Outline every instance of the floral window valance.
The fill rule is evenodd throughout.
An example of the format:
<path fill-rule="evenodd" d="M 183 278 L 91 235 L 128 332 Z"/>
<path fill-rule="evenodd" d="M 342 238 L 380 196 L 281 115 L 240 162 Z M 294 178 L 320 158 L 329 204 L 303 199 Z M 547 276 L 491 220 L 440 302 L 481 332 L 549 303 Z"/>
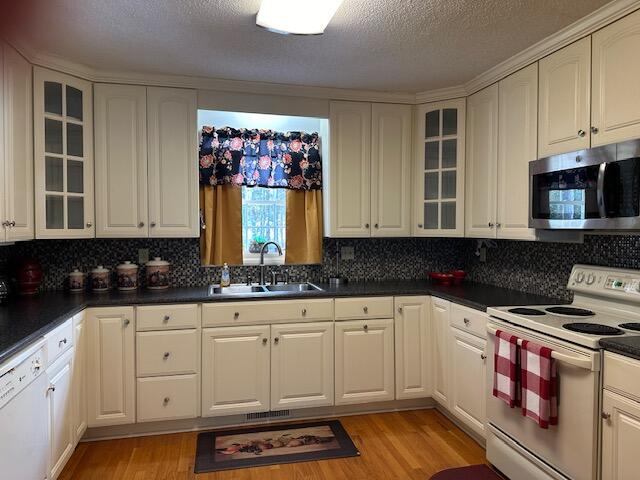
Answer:
<path fill-rule="evenodd" d="M 204 185 L 219 185 L 230 184 L 301 190 L 316 190 L 322 188 L 322 165 L 319 147 L 319 137 L 317 133 L 294 132 L 281 133 L 269 130 L 234 129 L 228 127 L 217 129 L 205 125 L 202 129 L 199 151 L 200 173 L 200 183 Z"/>

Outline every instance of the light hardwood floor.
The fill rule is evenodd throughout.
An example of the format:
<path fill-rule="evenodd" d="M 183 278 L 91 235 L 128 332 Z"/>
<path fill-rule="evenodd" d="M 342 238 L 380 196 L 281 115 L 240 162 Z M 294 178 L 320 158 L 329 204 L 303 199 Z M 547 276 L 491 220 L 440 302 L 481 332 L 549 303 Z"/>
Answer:
<path fill-rule="evenodd" d="M 484 450 L 467 435 L 436 410 L 417 410 L 413 411 L 344 417 L 339 418 L 361 453 L 359 457 L 260 467 L 197 475 L 193 473 L 197 432 L 85 443 L 80 444 L 59 478 L 65 480 L 178 480 L 188 479 L 209 480 L 282 480 L 286 479 L 297 480 L 334 479 L 346 480 L 375 479 L 413 479 L 428 480 L 432 474 L 446 468 L 486 462 Z"/>

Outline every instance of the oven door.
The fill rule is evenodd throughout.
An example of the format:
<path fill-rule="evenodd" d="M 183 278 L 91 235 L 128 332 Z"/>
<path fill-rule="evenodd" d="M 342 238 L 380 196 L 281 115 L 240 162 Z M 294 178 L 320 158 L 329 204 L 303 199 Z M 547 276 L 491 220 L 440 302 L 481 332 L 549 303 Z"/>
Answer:
<path fill-rule="evenodd" d="M 536 471 L 525 478 L 567 478 L 579 480 L 593 480 L 597 479 L 598 449 L 599 376 L 600 354 L 522 329 L 493 318 L 487 326 L 488 336 L 487 349 L 489 357 L 487 379 L 488 384 L 487 415 L 490 433 L 492 429 L 497 433 L 487 444 L 487 459 L 506 474 L 514 472 Z M 523 416 L 520 408 L 510 408 L 502 401 L 492 396 L 494 345 L 496 328 L 517 336 L 551 348 L 561 360 L 557 360 L 559 385 L 558 402 L 558 425 L 543 429 L 532 420 Z M 504 456 L 504 450 L 521 451 L 525 453 L 518 467 L 515 463 L 515 456 Z M 562 475 L 549 475 L 548 471 L 557 472 Z M 526 476 L 514 476 L 514 480 Z M 536 460 L 524 460 L 528 457 Z"/>
<path fill-rule="evenodd" d="M 627 155 L 639 153 L 623 149 L 624 144 L 620 144 L 550 157 L 530 163 L 530 226 L 534 228 L 567 229 L 640 229 L 640 158 L 636 156 L 621 158 Z"/>

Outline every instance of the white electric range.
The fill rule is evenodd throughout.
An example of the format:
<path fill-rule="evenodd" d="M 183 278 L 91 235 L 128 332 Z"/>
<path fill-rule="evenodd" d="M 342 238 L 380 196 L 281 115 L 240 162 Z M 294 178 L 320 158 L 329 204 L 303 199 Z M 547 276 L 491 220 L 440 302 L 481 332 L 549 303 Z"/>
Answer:
<path fill-rule="evenodd" d="M 575 264 L 566 287 L 575 293 L 573 303 L 566 305 L 543 305 L 489 308 L 487 312 L 491 317 L 487 325 L 488 336 L 487 351 L 489 360 L 487 366 L 487 459 L 512 480 L 595 480 L 599 478 L 599 439 L 601 372 L 601 348 L 598 342 L 604 338 L 640 335 L 640 271 L 617 269 Z M 496 330 L 503 330 L 522 340 L 528 340 L 550 348 L 558 369 L 558 424 L 545 430 L 529 419 L 523 417 L 519 408 L 511 408 L 492 396 L 494 342 Z"/>

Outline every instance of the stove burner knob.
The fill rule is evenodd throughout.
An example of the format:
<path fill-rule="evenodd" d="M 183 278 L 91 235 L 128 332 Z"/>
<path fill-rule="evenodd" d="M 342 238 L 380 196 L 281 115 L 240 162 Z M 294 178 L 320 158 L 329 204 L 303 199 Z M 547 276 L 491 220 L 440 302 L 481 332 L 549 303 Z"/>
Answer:
<path fill-rule="evenodd" d="M 576 283 L 582 283 L 584 280 L 584 273 L 580 272 L 578 272 L 575 278 Z"/>
<path fill-rule="evenodd" d="M 595 282 L 596 278 L 593 274 L 589 274 L 587 277 L 586 282 L 587 285 L 591 285 Z"/>

